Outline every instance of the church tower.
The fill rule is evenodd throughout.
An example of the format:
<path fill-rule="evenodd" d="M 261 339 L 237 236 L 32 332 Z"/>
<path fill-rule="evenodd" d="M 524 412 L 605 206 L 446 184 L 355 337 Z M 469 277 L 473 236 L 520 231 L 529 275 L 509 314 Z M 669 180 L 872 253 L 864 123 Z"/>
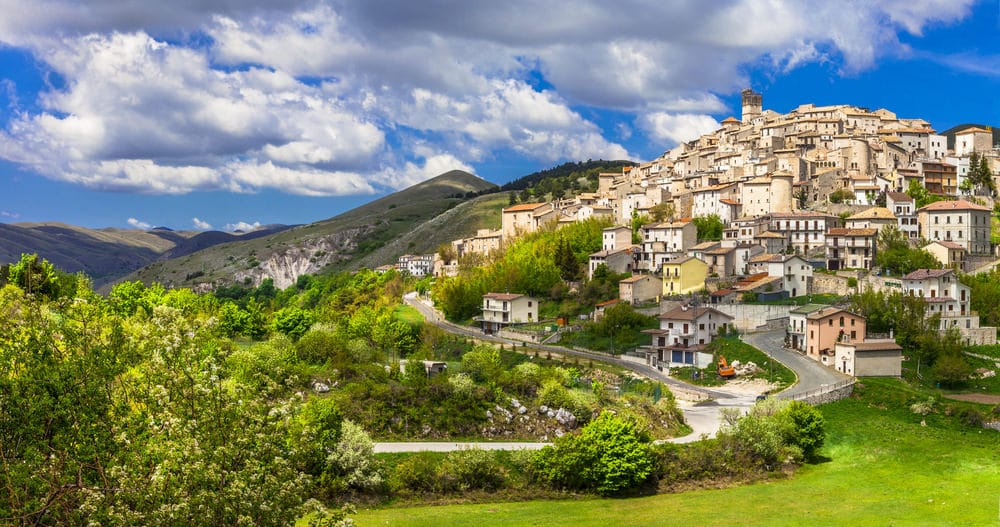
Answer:
<path fill-rule="evenodd" d="M 752 89 L 748 88 L 741 91 L 742 99 L 742 123 L 748 123 L 762 114 L 762 95 L 753 91 Z"/>

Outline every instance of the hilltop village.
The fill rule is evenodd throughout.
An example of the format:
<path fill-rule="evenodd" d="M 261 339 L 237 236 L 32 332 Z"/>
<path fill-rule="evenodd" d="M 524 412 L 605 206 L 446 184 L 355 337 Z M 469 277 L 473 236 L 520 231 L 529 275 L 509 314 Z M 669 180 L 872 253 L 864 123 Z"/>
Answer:
<path fill-rule="evenodd" d="M 501 229 L 479 231 L 475 236 L 454 241 L 446 259 L 439 254 L 401 256 L 395 267 L 416 276 L 449 276 L 457 273 L 459 260 L 469 255 L 489 256 L 518 236 L 592 218 L 603 218 L 613 226 L 604 229 L 601 250 L 589 255 L 588 278 L 600 267 L 629 276 L 619 281 L 619 298 L 594 306 L 594 319 L 615 302 L 655 306 L 662 328 L 652 331 L 649 345 L 639 350 L 651 367 L 708 366 L 713 356 L 702 351 L 722 327 L 786 329 L 786 346 L 849 375 L 899 376 L 902 349 L 890 335 L 867 335 L 864 318 L 841 307 L 821 304 L 763 305 L 759 302 L 828 294 L 845 296 L 859 291 L 898 291 L 925 299 L 928 316 L 940 316 L 940 329 L 956 328 L 965 344 L 996 344 L 996 328 L 980 326 L 979 316 L 970 309 L 970 289 L 960 283 L 956 273 L 991 269 L 997 257 L 990 229 L 1000 160 L 991 130 L 969 126 L 955 133 L 953 145 L 921 118 L 901 118 L 887 109 L 872 110 L 849 105 L 819 106 L 804 104 L 785 114 L 763 109 L 763 96 L 748 89 L 742 92 L 742 118 L 728 117 L 719 129 L 667 151 L 654 160 L 613 173 L 600 173 L 596 190 L 546 202 L 518 203 L 503 209 Z M 480 324 L 487 334 L 538 321 L 538 301 L 513 290 L 485 294 Z M 896 275 L 875 265 L 878 248 L 895 239 L 928 252 L 939 265 Z M 719 239 L 699 239 L 696 220 L 700 218 L 722 225 Z"/>

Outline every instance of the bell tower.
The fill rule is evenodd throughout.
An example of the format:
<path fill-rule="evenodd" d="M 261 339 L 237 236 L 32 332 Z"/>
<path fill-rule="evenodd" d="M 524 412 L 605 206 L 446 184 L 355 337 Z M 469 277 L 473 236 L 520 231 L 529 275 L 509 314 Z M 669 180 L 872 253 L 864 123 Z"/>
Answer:
<path fill-rule="evenodd" d="M 753 91 L 752 89 L 748 88 L 741 91 L 742 99 L 742 123 L 748 123 L 762 114 L 762 95 Z"/>

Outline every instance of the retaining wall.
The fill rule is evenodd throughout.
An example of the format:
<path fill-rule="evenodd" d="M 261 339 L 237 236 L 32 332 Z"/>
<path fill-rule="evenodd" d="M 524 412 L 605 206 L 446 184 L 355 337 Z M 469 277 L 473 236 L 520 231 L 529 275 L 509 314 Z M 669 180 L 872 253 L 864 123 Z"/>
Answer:
<path fill-rule="evenodd" d="M 843 296 L 851 294 L 853 291 L 847 284 L 848 279 L 844 277 L 825 274 L 823 273 L 814 273 L 812 280 L 812 287 L 810 291 L 813 294 L 835 294 Z"/>
<path fill-rule="evenodd" d="M 823 404 L 837 401 L 848 397 L 852 394 L 856 379 L 849 379 L 844 381 L 808 392 L 792 396 L 786 398 L 794 400 L 800 400 L 813 405 Z"/>
<path fill-rule="evenodd" d="M 790 311 L 793 306 L 781 305 L 755 305 L 733 304 L 721 304 L 711 306 L 722 312 L 733 317 L 733 326 L 742 331 L 749 331 L 768 326 L 769 322 L 778 319 L 785 319 L 786 326 Z M 784 325 L 772 329 L 782 329 Z"/>

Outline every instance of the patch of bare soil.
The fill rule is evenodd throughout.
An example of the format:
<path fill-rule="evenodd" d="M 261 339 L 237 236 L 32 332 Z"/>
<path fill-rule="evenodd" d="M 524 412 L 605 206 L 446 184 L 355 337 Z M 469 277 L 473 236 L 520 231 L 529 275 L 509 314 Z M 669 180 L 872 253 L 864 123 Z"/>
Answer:
<path fill-rule="evenodd" d="M 973 393 L 968 393 L 966 394 L 955 394 L 945 395 L 946 398 L 958 400 L 983 404 L 1000 404 L 1000 395 Z"/>

